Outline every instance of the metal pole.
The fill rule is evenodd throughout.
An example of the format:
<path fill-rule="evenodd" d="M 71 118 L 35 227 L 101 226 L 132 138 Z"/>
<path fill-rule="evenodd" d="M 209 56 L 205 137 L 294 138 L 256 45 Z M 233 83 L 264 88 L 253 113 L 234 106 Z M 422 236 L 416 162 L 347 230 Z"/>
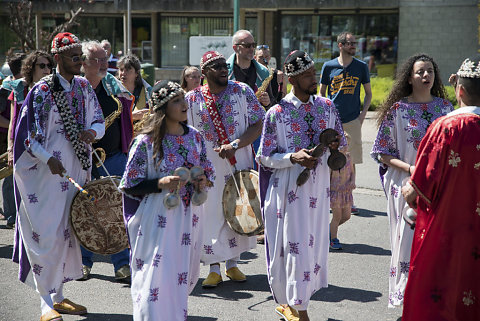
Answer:
<path fill-rule="evenodd" d="M 42 22 L 42 18 L 41 13 L 36 13 L 35 18 L 36 37 L 36 48 L 37 50 L 41 48 L 41 36 Z"/>
<path fill-rule="evenodd" d="M 234 32 L 238 31 L 239 29 L 239 4 L 240 0 L 234 0 L 234 14 L 233 12 L 234 18 Z"/>
<path fill-rule="evenodd" d="M 127 53 L 131 53 L 132 45 L 132 35 L 131 16 L 131 0 L 128 0 L 127 5 Z"/>

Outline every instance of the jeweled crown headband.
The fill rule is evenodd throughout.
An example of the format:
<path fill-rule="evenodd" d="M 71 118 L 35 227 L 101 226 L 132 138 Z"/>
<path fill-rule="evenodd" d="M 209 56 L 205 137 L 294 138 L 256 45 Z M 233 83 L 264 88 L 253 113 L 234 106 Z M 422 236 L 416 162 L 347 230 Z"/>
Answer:
<path fill-rule="evenodd" d="M 157 91 L 153 91 L 150 99 L 150 103 L 153 107 L 153 110 L 156 111 L 164 106 L 167 102 L 180 93 L 185 93 L 184 91 L 178 83 L 172 81 L 168 81 L 164 86 Z"/>

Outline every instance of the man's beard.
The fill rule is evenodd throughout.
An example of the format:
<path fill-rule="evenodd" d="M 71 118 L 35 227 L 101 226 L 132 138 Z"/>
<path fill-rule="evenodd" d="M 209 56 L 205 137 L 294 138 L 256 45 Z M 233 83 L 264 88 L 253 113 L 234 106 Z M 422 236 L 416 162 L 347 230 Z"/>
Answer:
<path fill-rule="evenodd" d="M 225 81 L 221 80 L 219 77 L 215 77 L 213 80 L 213 82 L 217 85 L 221 87 L 229 85 L 228 84 L 228 78 L 225 79 Z"/>

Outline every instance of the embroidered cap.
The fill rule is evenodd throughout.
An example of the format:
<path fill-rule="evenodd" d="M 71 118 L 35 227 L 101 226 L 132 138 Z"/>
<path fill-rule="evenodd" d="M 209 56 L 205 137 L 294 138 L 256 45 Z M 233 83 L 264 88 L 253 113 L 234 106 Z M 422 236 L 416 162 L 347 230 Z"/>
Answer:
<path fill-rule="evenodd" d="M 477 57 L 469 58 L 465 59 L 460 67 L 460 68 L 457 73 L 458 76 L 464 78 L 480 78 L 480 56 L 475 56 Z"/>
<path fill-rule="evenodd" d="M 225 57 L 223 55 L 216 51 L 207 51 L 202 57 L 200 63 L 200 67 L 203 73 L 204 68 L 210 63 L 218 59 L 225 59 Z"/>
<path fill-rule="evenodd" d="M 60 53 L 73 48 L 77 47 L 81 47 L 81 44 L 79 40 L 74 34 L 68 32 L 64 32 L 62 33 L 58 33 L 54 38 L 52 42 L 52 46 L 51 53 L 54 54 Z"/>
<path fill-rule="evenodd" d="M 164 81 L 157 82 L 152 89 L 152 93 L 149 104 L 153 106 L 153 110 L 156 111 L 164 106 L 170 100 L 174 97 L 181 93 L 185 93 L 179 84 L 175 82 L 167 80 L 162 80 Z"/>
<path fill-rule="evenodd" d="M 304 52 L 299 50 L 295 50 L 290 53 L 287 57 L 284 64 L 285 74 L 289 77 L 295 76 L 300 74 L 311 68 L 314 64 L 314 61 L 310 58 L 308 54 Z"/>

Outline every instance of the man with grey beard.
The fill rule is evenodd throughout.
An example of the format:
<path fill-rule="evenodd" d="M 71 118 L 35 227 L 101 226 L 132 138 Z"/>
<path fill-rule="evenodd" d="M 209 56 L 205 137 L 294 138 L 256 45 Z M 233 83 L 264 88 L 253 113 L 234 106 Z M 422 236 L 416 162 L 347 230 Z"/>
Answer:
<path fill-rule="evenodd" d="M 87 79 L 94 90 L 106 120 L 112 114 L 121 108 L 121 112 L 113 121 L 106 129 L 104 137 L 92 145 L 94 149 L 102 148 L 105 152 L 106 156 L 104 164 L 109 173 L 107 174 L 102 167 L 92 166 L 92 175 L 96 180 L 102 176 L 113 175 L 122 176 L 126 166 L 128 150 L 133 134 L 133 129 L 130 111 L 133 103 L 133 98 L 124 87 L 119 80 L 107 72 L 108 66 L 108 57 L 106 51 L 98 41 L 90 41 L 82 43 L 83 58 L 82 69 Z M 111 260 L 114 267 L 116 280 L 130 282 L 129 253 L 127 248 L 119 253 L 111 255 Z M 82 253 L 83 275 L 82 280 L 88 280 L 93 263 L 92 259 L 93 253 L 81 247 Z"/>

